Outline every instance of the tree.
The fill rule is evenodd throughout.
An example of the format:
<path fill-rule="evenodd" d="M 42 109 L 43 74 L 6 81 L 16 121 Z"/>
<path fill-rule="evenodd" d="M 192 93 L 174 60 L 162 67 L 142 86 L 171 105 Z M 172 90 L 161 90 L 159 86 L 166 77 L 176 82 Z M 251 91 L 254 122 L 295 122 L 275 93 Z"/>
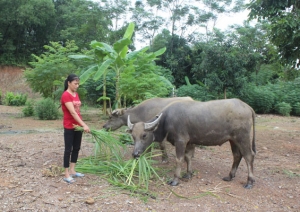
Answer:
<path fill-rule="evenodd" d="M 214 39 L 207 43 L 203 43 L 201 48 L 201 60 L 199 60 L 200 64 L 193 64 L 193 70 L 196 79 L 203 82 L 210 90 L 218 93 L 219 94 L 223 93 L 225 99 L 227 97 L 226 93 L 228 88 L 232 88 L 234 91 L 238 91 L 244 86 L 247 81 L 247 75 L 256 68 L 250 67 L 256 65 L 256 54 L 245 43 L 241 44 L 236 34 L 229 34 L 227 35 L 221 32 L 222 31 L 215 30 Z"/>
<path fill-rule="evenodd" d="M 299 68 L 300 64 L 299 60 L 300 56 L 300 0 L 254 0 L 248 6 L 249 11 L 250 9 L 249 20 L 256 19 L 261 22 L 266 20 L 270 23 L 269 30 L 269 36 L 272 43 L 277 46 L 282 59 L 283 63 L 292 65 Z"/>
<path fill-rule="evenodd" d="M 161 57 L 161 58 L 156 61 L 156 64 L 169 69 L 174 77 L 174 83 L 177 88 L 185 83 L 184 77 L 187 76 L 192 80 L 192 73 L 190 72 L 192 64 L 191 60 L 191 56 L 192 52 L 188 44 L 187 40 L 176 35 L 172 36 L 168 30 L 163 30 L 163 32 L 157 35 L 154 39 L 153 44 L 151 47 L 151 51 L 156 51 L 161 48 L 166 47 L 166 51 Z"/>
<path fill-rule="evenodd" d="M 169 80 L 164 76 L 166 70 L 162 67 L 158 66 L 153 62 L 149 61 L 149 56 L 153 55 L 153 53 L 140 52 L 137 58 L 133 64 L 134 68 L 130 67 L 125 68 L 125 70 L 121 73 L 120 84 L 120 90 L 123 96 L 126 97 L 126 100 L 138 102 L 154 97 L 165 97 L 169 95 L 171 90 L 173 86 Z"/>
<path fill-rule="evenodd" d="M 30 62 L 31 68 L 27 68 L 25 71 L 25 77 L 30 86 L 34 92 L 38 92 L 45 98 L 49 97 L 53 99 L 57 98 L 56 92 L 61 86 L 56 85 L 54 82 L 57 81 L 62 81 L 62 78 L 66 78 L 67 75 L 76 70 L 76 66 L 70 61 L 69 54 L 73 54 L 77 52 L 78 48 L 73 41 L 68 41 L 65 46 L 63 46 L 57 42 L 50 42 L 50 45 L 44 45 L 45 52 L 39 56 L 33 54 L 34 62 Z M 63 85 L 63 82 L 60 83 Z"/>
<path fill-rule="evenodd" d="M 53 33 L 51 33 L 51 40 L 64 42 L 67 40 L 74 40 L 80 49 L 89 48 L 89 43 L 93 40 L 101 40 L 105 41 L 105 42 L 109 40 L 110 32 L 109 28 L 112 26 L 112 23 L 108 16 L 109 12 L 104 8 L 100 7 L 97 3 L 87 0 L 60 0 L 54 2 L 56 13 L 56 15 L 54 19 L 55 25 L 53 28 Z"/>
<path fill-rule="evenodd" d="M 14 0 L 8 1 L 4 0 L 0 0 L 0 32 L 3 36 L 0 42 L 0 64 L 26 64 L 32 53 L 36 54 L 40 54 L 43 46 L 48 43 L 52 28 L 52 21 L 55 14 L 55 10 L 52 1 L 46 0 L 29 0 L 25 1 L 21 0 Z"/>
<path fill-rule="evenodd" d="M 103 76 L 103 85 L 104 91 L 103 90 L 104 107 L 103 109 L 106 113 L 106 106 L 105 77 L 108 72 L 115 72 L 115 107 L 117 108 L 121 107 L 121 96 L 126 94 L 122 94 L 120 89 L 121 73 L 126 69 L 131 69 L 135 70 L 134 62 L 136 61 L 140 53 L 145 53 L 148 48 L 145 48 L 138 51 L 128 52 L 128 46 L 132 43 L 131 39 L 134 31 L 134 24 L 130 23 L 128 26 L 123 38 L 115 42 L 112 46 L 107 44 L 103 42 L 93 41 L 91 42 L 91 46 L 94 51 L 92 56 L 88 55 L 73 55 L 69 57 L 76 59 L 87 59 L 94 63 L 89 66 L 84 72 L 81 76 L 81 82 L 84 83 L 88 79 L 93 76 L 93 80 L 98 80 Z M 145 54 L 145 64 L 152 62 L 156 59 L 156 57 L 164 53 L 165 49 L 161 49 L 158 51 L 153 53 Z"/>
<path fill-rule="evenodd" d="M 164 22 L 164 18 L 160 16 L 157 15 L 158 10 L 154 11 L 153 10 L 152 8 L 146 8 L 146 5 L 144 4 L 140 1 L 136 1 L 135 7 L 132 11 L 132 17 L 131 19 L 135 22 L 136 26 L 136 29 L 137 33 L 141 34 L 141 38 L 137 38 L 138 41 L 141 42 L 145 43 L 145 41 L 149 40 L 149 46 L 151 46 L 154 38 L 157 34 L 160 28 L 163 24 Z"/>

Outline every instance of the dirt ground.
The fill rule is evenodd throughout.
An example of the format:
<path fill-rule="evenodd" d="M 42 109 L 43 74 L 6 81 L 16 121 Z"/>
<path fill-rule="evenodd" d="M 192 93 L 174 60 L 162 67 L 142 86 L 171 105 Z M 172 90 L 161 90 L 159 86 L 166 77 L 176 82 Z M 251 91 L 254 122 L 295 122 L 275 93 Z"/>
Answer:
<path fill-rule="evenodd" d="M 31 117 L 22 117 L 22 107 L 12 107 L 0 105 L 0 211 L 77 211 L 103 211 L 114 212 L 119 211 L 128 212 L 151 211 L 155 212 L 166 211 L 191 211 L 211 212 L 216 211 L 300 211 L 300 117 L 286 117 L 271 115 L 257 115 L 256 122 L 256 142 L 257 152 L 254 163 L 255 183 L 253 189 L 248 190 L 243 188 L 247 178 L 247 168 L 243 159 L 240 165 L 235 178 L 230 182 L 222 181 L 222 177 L 227 176 L 232 164 L 232 156 L 229 143 L 215 147 L 197 148 L 193 160 L 194 177 L 187 182 L 182 181 L 178 186 L 174 187 L 161 183 L 151 183 L 150 190 L 156 194 L 156 198 L 134 196 L 123 190 L 116 189 L 99 176 L 88 174 L 83 178 L 70 185 L 63 181 L 63 174 L 54 170 L 62 165 L 64 147 L 63 138 L 62 120 L 48 121 L 35 120 Z M 22 69 L 15 67 L 0 67 L 0 90 L 4 96 L 7 91 L 28 93 L 28 98 L 37 98 L 38 96 L 29 89 L 24 80 Z M 105 121 L 98 115 L 99 111 L 92 109 L 82 110 L 83 117 L 92 129 L 101 129 Z M 175 164 L 174 146 L 168 145 L 169 163 L 157 165 L 166 170 L 165 181 L 173 176 Z M 84 135 L 80 158 L 89 156 L 93 149 L 88 135 Z M 86 200 L 93 200 L 94 204 L 88 204 Z M 52 170 L 49 174 L 50 166 Z"/>
<path fill-rule="evenodd" d="M 236 176 L 231 182 L 222 182 L 222 177 L 226 176 L 230 170 L 232 159 L 230 145 L 227 143 L 220 147 L 208 147 L 203 149 L 197 148 L 193 162 L 193 167 L 196 175 L 188 182 L 181 181 L 180 185 L 176 187 L 162 184 L 154 186 L 149 190 L 156 192 L 157 197 L 144 199 L 132 196 L 125 191 L 116 189 L 100 177 L 90 174 L 70 185 L 64 182 L 62 174 L 53 177 L 45 176 L 45 171 L 50 167 L 62 166 L 63 150 L 63 139 L 62 120 L 48 121 L 35 120 L 31 117 L 22 117 L 22 107 L 12 107 L 0 105 L 0 211 L 133 211 L 269 211 L 300 211 L 300 117 L 286 117 L 271 115 L 258 115 L 256 119 L 256 137 L 257 153 L 254 164 L 255 182 L 253 189 L 248 190 L 243 188 L 247 177 L 247 170 L 244 159 L 241 163 Z M 83 114 L 90 127 L 96 129 L 100 129 L 105 121 L 100 118 L 95 110 L 91 111 L 87 110 Z M 170 163 L 159 165 L 170 171 L 166 174 L 172 178 L 175 162 L 174 148 L 168 144 Z M 88 140 L 88 135 L 84 135 L 80 157 L 89 156 L 93 146 Z M 85 201 L 91 197 L 95 203 L 89 204 Z"/>

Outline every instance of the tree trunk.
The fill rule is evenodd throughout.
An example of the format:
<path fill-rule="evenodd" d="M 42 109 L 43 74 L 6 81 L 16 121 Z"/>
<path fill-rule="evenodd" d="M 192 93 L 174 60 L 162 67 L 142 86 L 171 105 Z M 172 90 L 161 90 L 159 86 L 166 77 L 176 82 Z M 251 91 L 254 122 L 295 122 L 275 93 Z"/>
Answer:
<path fill-rule="evenodd" d="M 224 95 L 224 99 L 228 98 L 226 96 L 226 87 L 223 88 Z"/>
<path fill-rule="evenodd" d="M 121 105 L 120 94 L 119 87 L 120 75 L 120 71 L 119 69 L 115 72 L 117 73 L 116 76 L 116 100 L 115 98 L 116 104 L 116 108 L 119 108 Z"/>
<path fill-rule="evenodd" d="M 106 115 L 107 115 L 107 109 L 106 94 L 106 75 L 104 75 L 103 78 L 103 114 Z"/>

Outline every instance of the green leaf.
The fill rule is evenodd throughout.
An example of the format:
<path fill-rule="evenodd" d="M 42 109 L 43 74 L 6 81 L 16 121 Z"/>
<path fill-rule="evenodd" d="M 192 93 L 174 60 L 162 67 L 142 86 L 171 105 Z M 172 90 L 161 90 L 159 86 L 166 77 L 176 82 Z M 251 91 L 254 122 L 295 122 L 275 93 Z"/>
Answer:
<path fill-rule="evenodd" d="M 93 65 L 85 71 L 80 77 L 80 83 L 83 84 L 85 83 L 88 78 L 89 78 L 92 73 L 96 71 L 98 66 L 97 65 Z"/>
<path fill-rule="evenodd" d="M 119 40 L 113 44 L 113 49 L 118 53 L 120 53 L 123 49 L 125 47 L 131 44 L 132 42 L 131 40 L 127 38 L 124 38 Z"/>
<path fill-rule="evenodd" d="M 98 69 L 98 70 L 95 74 L 93 79 L 96 80 L 98 80 L 103 74 L 107 69 L 114 61 L 115 60 L 109 59 L 107 60 L 101 64 L 101 65 Z"/>
<path fill-rule="evenodd" d="M 154 52 L 155 56 L 157 56 L 161 55 L 166 51 L 166 47 L 159 49 L 158 51 Z"/>
<path fill-rule="evenodd" d="M 128 46 L 125 46 L 122 50 L 121 54 L 120 52 L 120 57 L 122 58 L 126 58 L 126 57 L 128 50 Z"/>
<path fill-rule="evenodd" d="M 123 38 L 126 38 L 131 39 L 132 35 L 133 35 L 134 29 L 135 26 L 133 22 L 131 22 L 128 26 L 124 35 Z"/>
<path fill-rule="evenodd" d="M 93 60 L 93 57 L 92 57 L 85 55 L 70 55 L 67 57 L 74 59 L 88 59 Z"/>
<path fill-rule="evenodd" d="M 105 51 L 107 51 L 109 53 L 114 53 L 115 55 L 115 49 L 114 51 L 113 47 L 108 44 L 101 42 L 102 46 L 103 48 L 104 46 Z"/>
<path fill-rule="evenodd" d="M 127 59 L 130 60 L 137 58 L 137 57 L 139 53 L 143 53 L 147 51 L 149 48 L 150 47 L 145 47 L 141 49 L 140 50 L 131 52 L 127 54 Z"/>
<path fill-rule="evenodd" d="M 118 56 L 115 61 L 118 67 L 122 67 L 124 64 L 124 63 L 121 57 L 119 56 Z"/>

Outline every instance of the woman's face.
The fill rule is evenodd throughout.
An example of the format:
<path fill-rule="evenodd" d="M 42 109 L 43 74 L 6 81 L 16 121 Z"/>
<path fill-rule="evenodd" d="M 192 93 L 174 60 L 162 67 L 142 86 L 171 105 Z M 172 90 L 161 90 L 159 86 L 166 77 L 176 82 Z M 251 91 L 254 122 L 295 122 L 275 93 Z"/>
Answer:
<path fill-rule="evenodd" d="M 68 88 L 72 91 L 74 92 L 77 91 L 77 90 L 79 86 L 79 79 L 75 79 L 77 80 L 74 80 L 70 82 L 68 82 Z"/>

